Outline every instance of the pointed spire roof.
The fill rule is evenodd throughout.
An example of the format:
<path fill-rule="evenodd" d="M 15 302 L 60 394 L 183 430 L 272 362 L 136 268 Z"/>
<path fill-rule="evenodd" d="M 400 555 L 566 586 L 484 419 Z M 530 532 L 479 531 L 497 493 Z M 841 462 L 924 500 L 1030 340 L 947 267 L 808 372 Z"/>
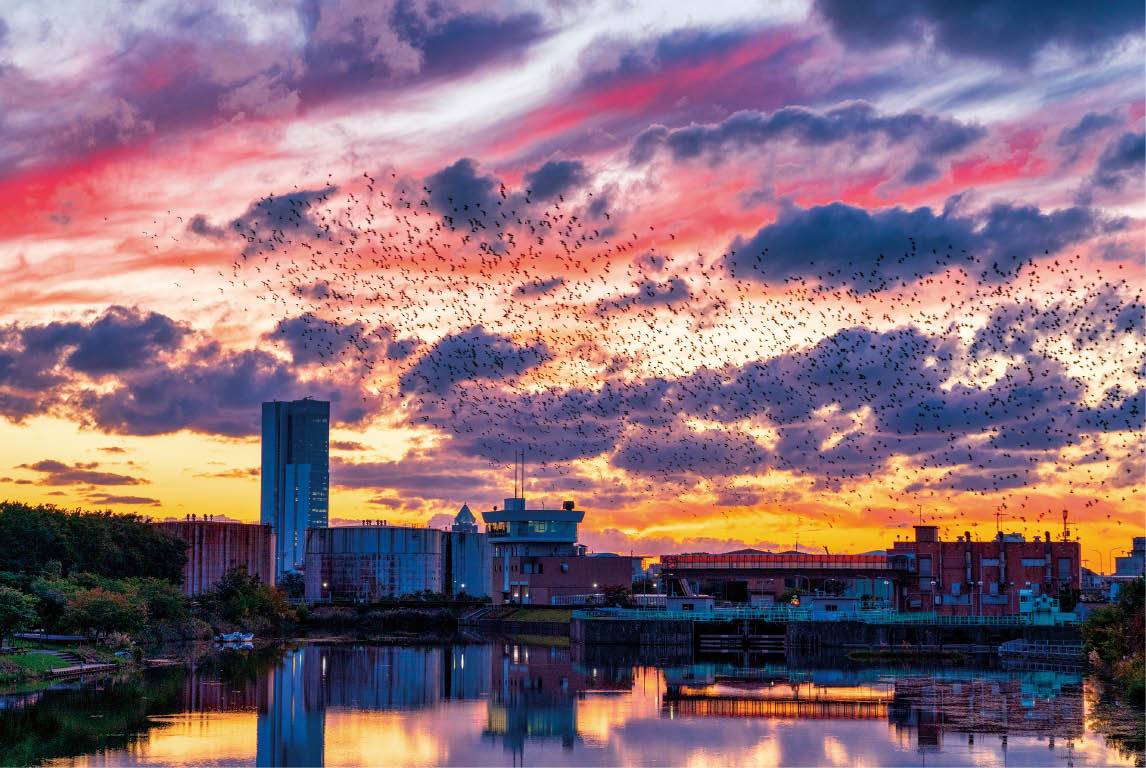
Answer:
<path fill-rule="evenodd" d="M 476 519 L 467 504 L 463 504 L 455 518 L 455 523 L 460 524 L 476 524 Z"/>

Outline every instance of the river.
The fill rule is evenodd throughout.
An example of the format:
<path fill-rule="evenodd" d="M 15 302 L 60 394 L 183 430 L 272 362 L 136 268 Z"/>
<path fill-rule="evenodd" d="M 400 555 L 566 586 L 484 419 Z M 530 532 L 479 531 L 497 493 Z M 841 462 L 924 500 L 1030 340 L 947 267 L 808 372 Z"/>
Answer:
<path fill-rule="evenodd" d="M 159 765 L 799 765 L 803 766 L 910 765 L 1133 765 L 1142 759 L 1138 744 L 1106 739 L 1110 729 L 1094 715 L 1101 706 L 1091 682 L 1077 673 L 958 668 L 925 669 L 874 667 L 850 664 L 791 666 L 762 659 L 720 658 L 710 661 L 630 657 L 613 650 L 507 643 L 424 646 L 311 643 L 245 655 L 227 655 L 192 666 L 31 692 L 0 695 L 0 763 L 88 766 Z"/>

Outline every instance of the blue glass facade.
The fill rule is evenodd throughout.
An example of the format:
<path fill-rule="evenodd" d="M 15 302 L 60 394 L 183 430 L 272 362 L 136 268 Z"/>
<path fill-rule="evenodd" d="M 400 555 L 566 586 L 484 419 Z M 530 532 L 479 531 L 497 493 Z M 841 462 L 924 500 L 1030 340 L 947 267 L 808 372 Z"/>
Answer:
<path fill-rule="evenodd" d="M 262 407 L 261 523 L 273 526 L 276 536 L 276 578 L 280 579 L 285 572 L 302 568 L 305 558 L 306 528 L 327 528 L 329 516 L 329 432 L 330 402 L 304 399 L 290 402 L 265 402 Z"/>

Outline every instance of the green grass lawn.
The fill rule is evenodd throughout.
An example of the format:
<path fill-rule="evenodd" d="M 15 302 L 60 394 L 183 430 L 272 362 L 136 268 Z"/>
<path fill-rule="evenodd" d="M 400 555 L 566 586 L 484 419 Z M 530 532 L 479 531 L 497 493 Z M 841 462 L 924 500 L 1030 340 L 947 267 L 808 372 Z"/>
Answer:
<path fill-rule="evenodd" d="M 29 672 L 36 673 L 44 673 L 54 669 L 72 666 L 72 664 L 51 654 L 46 653 L 27 652 L 7 655 L 2 658 Z"/>
<path fill-rule="evenodd" d="M 522 607 L 508 617 L 510 620 L 546 622 L 563 622 L 567 623 L 571 621 L 572 608 Z"/>

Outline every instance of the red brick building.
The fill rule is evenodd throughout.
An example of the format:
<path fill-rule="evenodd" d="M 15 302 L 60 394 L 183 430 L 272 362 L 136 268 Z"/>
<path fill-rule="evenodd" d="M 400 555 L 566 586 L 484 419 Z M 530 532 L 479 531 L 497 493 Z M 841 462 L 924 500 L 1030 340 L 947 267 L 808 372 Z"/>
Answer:
<path fill-rule="evenodd" d="M 491 550 L 493 603 L 554 604 L 556 598 L 599 593 L 607 587 L 619 585 L 631 590 L 633 578 L 633 559 L 629 557 L 585 554 L 585 547 L 577 543 L 577 525 L 583 520 L 584 512 L 576 509 L 572 501 L 564 502 L 561 509 L 526 509 L 524 497 L 505 498 L 505 508 L 482 513 Z"/>
<path fill-rule="evenodd" d="M 942 615 L 1002 615 L 1019 613 L 1020 591 L 1029 590 L 1035 595 L 1043 594 L 1058 597 L 1067 589 L 1077 592 L 1080 588 L 1081 568 L 1081 549 L 1078 541 L 1053 541 L 1048 534 L 1028 542 L 1020 534 L 1000 534 L 990 541 L 972 541 L 969 533 L 952 541 L 940 541 L 937 526 L 919 525 L 915 527 L 915 541 L 896 542 L 888 554 L 888 566 L 904 575 L 900 582 L 899 609 L 907 611 L 933 611 Z"/>
<path fill-rule="evenodd" d="M 188 546 L 182 589 L 185 594 L 194 595 L 207 590 L 217 583 L 228 570 L 241 567 L 267 584 L 274 584 L 275 535 L 271 526 L 195 519 L 155 523 L 160 527 L 186 542 Z"/>
<path fill-rule="evenodd" d="M 508 585 L 508 592 L 494 592 L 494 603 L 509 602 L 540 605 L 553 604 L 554 598 L 601 593 L 607 587 L 623 586 L 626 590 L 631 589 L 633 578 L 633 563 L 631 557 L 619 556 L 572 554 L 568 556 L 526 556 L 494 558 L 493 563 L 493 583 Z"/>

